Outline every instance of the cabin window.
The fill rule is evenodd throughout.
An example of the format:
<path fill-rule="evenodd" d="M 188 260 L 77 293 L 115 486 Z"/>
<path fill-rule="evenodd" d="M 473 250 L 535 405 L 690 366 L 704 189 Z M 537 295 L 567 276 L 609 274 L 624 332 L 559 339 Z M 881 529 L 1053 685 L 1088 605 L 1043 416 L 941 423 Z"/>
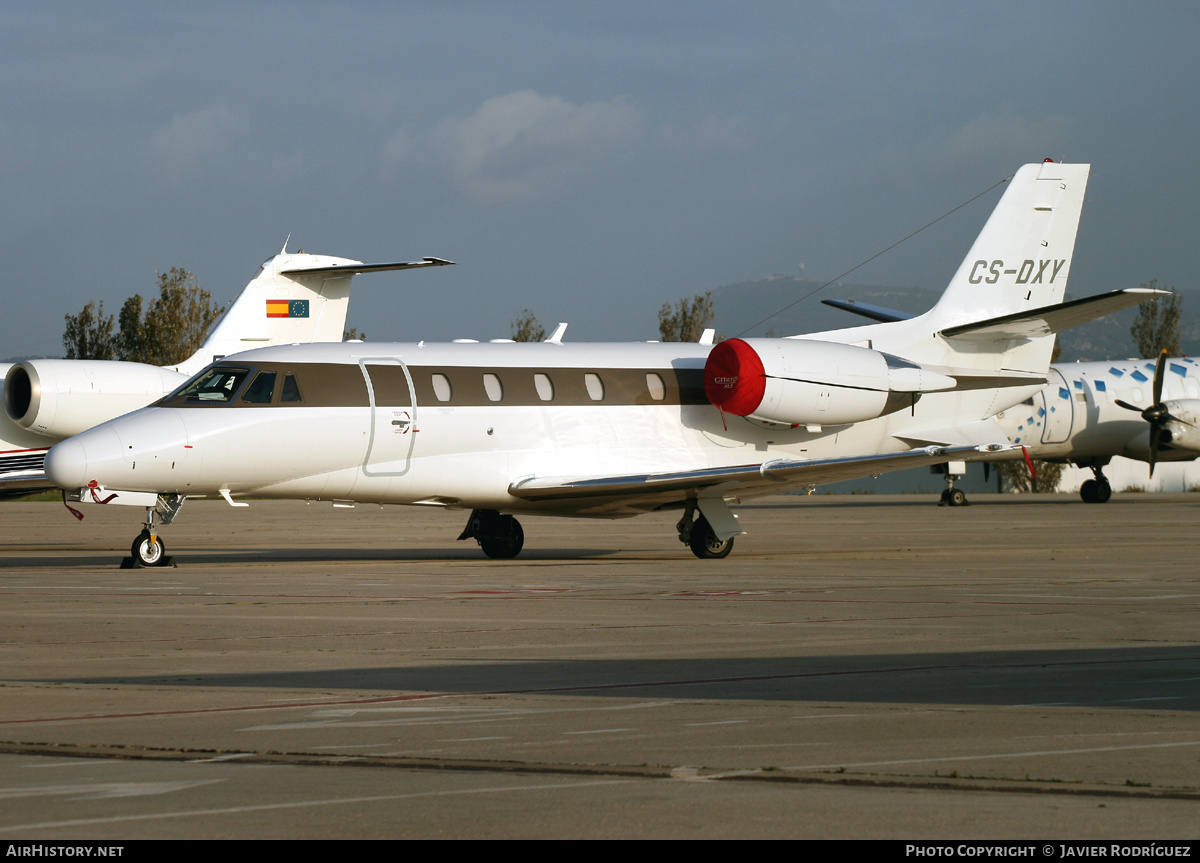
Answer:
<path fill-rule="evenodd" d="M 281 403 L 297 403 L 303 401 L 300 392 L 294 373 L 286 373 L 281 393 Z"/>
<path fill-rule="evenodd" d="M 534 373 L 535 388 L 539 397 L 542 401 L 551 401 L 554 397 L 554 386 L 552 381 L 548 375 L 544 373 Z"/>
<path fill-rule="evenodd" d="M 253 404 L 270 404 L 274 389 L 276 377 L 276 371 L 263 371 L 258 374 L 247 388 L 242 398 L 242 402 Z"/>
<path fill-rule="evenodd" d="M 447 376 L 440 373 L 434 373 L 432 376 L 432 383 L 435 396 L 440 402 L 447 402 L 451 400 L 452 396 L 452 386 Z"/>
<path fill-rule="evenodd" d="M 585 384 L 588 394 L 593 401 L 602 401 L 604 397 L 604 385 L 600 376 L 594 373 L 585 373 Z"/>
<path fill-rule="evenodd" d="M 245 379 L 250 373 L 250 369 L 242 368 L 217 367 L 208 370 L 179 392 L 179 396 L 192 402 L 227 403 L 231 401 Z"/>
<path fill-rule="evenodd" d="M 663 400 L 665 396 L 665 387 L 662 377 L 656 373 L 646 373 L 646 379 L 647 389 L 652 399 L 659 401 Z"/>
<path fill-rule="evenodd" d="M 501 380 L 496 374 L 490 373 L 484 373 L 484 387 L 489 400 L 496 402 L 502 401 L 503 396 L 503 386 Z"/>

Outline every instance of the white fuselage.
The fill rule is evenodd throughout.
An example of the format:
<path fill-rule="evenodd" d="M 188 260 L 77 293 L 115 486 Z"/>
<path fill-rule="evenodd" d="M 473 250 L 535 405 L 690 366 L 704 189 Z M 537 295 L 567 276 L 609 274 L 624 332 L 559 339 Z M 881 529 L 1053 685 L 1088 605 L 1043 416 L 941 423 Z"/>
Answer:
<path fill-rule="evenodd" d="M 1085 464 L 1115 456 L 1148 461 L 1150 425 L 1137 413 L 1117 405 L 1117 398 L 1143 409 L 1153 403 L 1154 360 L 1134 359 L 1112 362 L 1061 363 L 1051 366 L 1048 384 L 1028 400 L 998 414 L 1003 429 L 1013 443 L 1026 447 L 1034 458 L 1071 460 Z M 1191 423 L 1200 422 L 1200 364 L 1189 358 L 1169 358 L 1163 380 L 1162 400 L 1172 405 L 1171 413 Z M 1200 455 L 1200 439 L 1195 428 L 1169 426 L 1174 440 L 1161 446 L 1157 458 L 1161 461 L 1191 460 Z"/>
<path fill-rule="evenodd" d="M 967 424 L 988 418 L 998 402 L 1006 409 L 1037 391 L 1033 386 L 923 394 L 915 403 L 870 421 L 830 426 L 769 424 L 723 413 L 705 399 L 703 370 L 710 346 L 676 343 L 584 344 L 343 344 L 269 348 L 224 358 L 220 366 L 248 370 L 239 386 L 264 369 L 278 374 L 271 403 L 245 404 L 243 395 L 221 404 L 174 397 L 80 435 L 55 449 L 50 473 L 60 487 L 82 487 L 93 481 L 106 488 L 187 495 L 227 493 L 291 498 L 346 500 L 612 517 L 635 514 L 654 506 L 633 496 L 602 503 L 541 502 L 513 496 L 510 488 L 524 479 L 609 477 L 761 464 L 778 458 L 817 459 L 849 454 L 903 452 L 914 447 L 903 435 L 938 424 Z M 292 373 L 302 399 L 282 401 L 283 375 Z M 731 490 L 729 497 L 754 496 Z"/>

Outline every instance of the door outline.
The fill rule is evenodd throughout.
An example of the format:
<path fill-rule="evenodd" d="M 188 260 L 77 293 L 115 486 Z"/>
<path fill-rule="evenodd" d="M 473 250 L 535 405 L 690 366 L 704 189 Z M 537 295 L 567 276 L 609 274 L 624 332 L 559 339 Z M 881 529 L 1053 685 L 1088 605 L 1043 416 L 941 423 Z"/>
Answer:
<path fill-rule="evenodd" d="M 358 363 L 367 387 L 370 408 L 369 433 L 368 445 L 362 466 L 362 474 L 372 477 L 403 476 L 410 471 L 418 427 L 418 413 L 414 382 L 409 369 L 401 358 L 387 356 L 359 357 Z M 377 405 L 374 387 L 367 364 L 376 366 L 396 365 L 402 370 L 408 387 L 410 406 Z M 378 456 L 388 463 L 402 463 L 401 470 L 377 470 L 372 467 L 373 458 Z M 402 437 L 406 443 L 401 445 L 401 454 L 399 458 L 391 458 L 393 448 L 385 443 L 398 437 Z M 384 421 L 388 421 L 386 437 L 377 433 Z M 383 411 L 390 411 L 393 416 L 385 416 Z"/>

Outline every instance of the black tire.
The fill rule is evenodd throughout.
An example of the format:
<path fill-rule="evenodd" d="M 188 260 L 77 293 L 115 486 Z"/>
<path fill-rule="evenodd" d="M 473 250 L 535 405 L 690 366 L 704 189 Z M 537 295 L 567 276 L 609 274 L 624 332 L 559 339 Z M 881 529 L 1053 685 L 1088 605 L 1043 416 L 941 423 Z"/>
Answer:
<path fill-rule="evenodd" d="M 701 559 L 721 559 L 726 557 L 731 553 L 734 543 L 734 537 L 723 541 L 718 540 L 707 521 L 702 517 L 694 522 L 689 537 L 689 545 L 694 555 Z"/>
<path fill-rule="evenodd" d="M 165 558 L 165 546 L 160 537 L 156 536 L 152 543 L 149 531 L 144 531 L 132 542 L 131 553 L 135 562 L 144 567 L 161 566 Z"/>
<path fill-rule="evenodd" d="M 1091 479 L 1086 481 L 1081 485 L 1080 492 L 1081 499 L 1086 503 L 1106 503 L 1111 497 L 1112 492 L 1111 485 L 1105 480 L 1099 480 Z"/>
<path fill-rule="evenodd" d="M 522 551 L 524 538 L 523 531 L 517 519 L 508 516 L 508 532 L 503 535 L 492 535 L 480 537 L 479 544 L 486 556 L 495 559 L 513 559 Z"/>
<path fill-rule="evenodd" d="M 954 506 L 966 506 L 968 503 L 965 493 L 959 489 L 949 490 L 949 505 Z"/>

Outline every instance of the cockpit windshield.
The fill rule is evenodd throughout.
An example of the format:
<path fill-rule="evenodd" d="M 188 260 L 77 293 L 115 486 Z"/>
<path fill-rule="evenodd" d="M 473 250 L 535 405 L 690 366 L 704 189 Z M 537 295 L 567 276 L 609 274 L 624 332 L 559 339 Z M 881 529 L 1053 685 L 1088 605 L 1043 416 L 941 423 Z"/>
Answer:
<path fill-rule="evenodd" d="M 223 367 L 218 366 L 208 369 L 174 395 L 192 402 L 230 403 L 234 397 L 251 370 L 247 368 Z"/>

